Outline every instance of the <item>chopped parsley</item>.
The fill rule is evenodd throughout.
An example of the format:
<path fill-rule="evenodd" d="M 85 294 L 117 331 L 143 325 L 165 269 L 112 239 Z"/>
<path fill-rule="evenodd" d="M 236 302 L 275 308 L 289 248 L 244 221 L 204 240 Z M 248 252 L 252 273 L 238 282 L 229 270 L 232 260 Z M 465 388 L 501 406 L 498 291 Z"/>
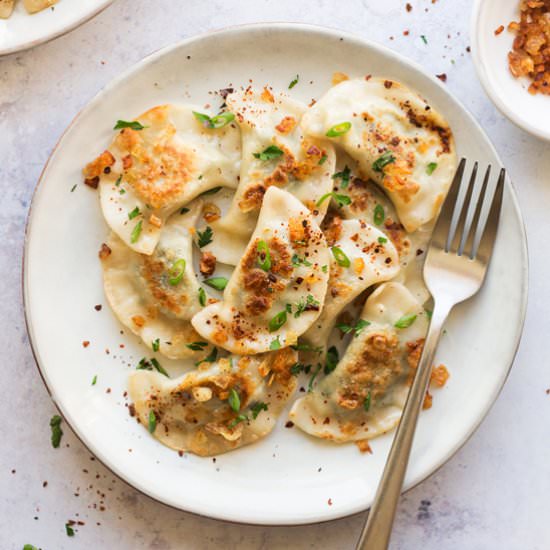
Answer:
<path fill-rule="evenodd" d="M 328 271 L 328 265 L 323 265 L 321 268 L 321 269 L 323 273 L 327 273 Z"/>
<path fill-rule="evenodd" d="M 258 416 L 262 410 L 267 411 L 269 406 L 265 403 L 260 401 L 255 403 L 250 407 L 250 409 L 252 413 L 252 418 L 255 420 Z"/>
<path fill-rule="evenodd" d="M 199 231 L 197 231 L 198 239 L 198 244 L 199 248 L 201 248 L 211 243 L 213 235 L 213 231 L 210 226 L 207 226 L 203 232 Z"/>
<path fill-rule="evenodd" d="M 333 126 L 324 134 L 328 137 L 337 137 L 341 136 L 345 134 L 350 130 L 352 126 L 351 122 L 346 121 Z"/>
<path fill-rule="evenodd" d="M 152 358 L 148 360 L 144 357 L 138 362 L 138 364 L 136 367 L 137 370 L 152 370 L 154 369 L 167 377 L 169 377 L 168 373 L 161 365 L 156 358 Z"/>
<path fill-rule="evenodd" d="M 201 287 L 198 292 L 198 300 L 200 305 L 204 307 L 206 304 L 206 294 L 205 290 Z"/>
<path fill-rule="evenodd" d="M 290 347 L 295 350 L 300 351 L 309 351 L 319 353 L 321 353 L 323 348 L 321 346 L 319 347 L 315 347 L 308 344 L 302 343 L 299 343 L 295 344 L 290 346 Z"/>
<path fill-rule="evenodd" d="M 333 256 L 338 264 L 339 266 L 349 268 L 351 264 L 350 260 L 340 247 L 333 246 L 331 249 Z"/>
<path fill-rule="evenodd" d="M 436 169 L 438 165 L 436 162 L 432 162 L 428 164 L 426 168 L 426 173 L 431 176 Z"/>
<path fill-rule="evenodd" d="M 257 244 L 258 259 L 257 260 L 258 266 L 263 270 L 267 272 L 271 269 L 271 257 L 268 244 L 265 240 L 259 240 Z"/>
<path fill-rule="evenodd" d="M 431 319 L 433 315 L 433 310 L 427 309 L 425 309 L 425 313 L 426 313 L 428 319 L 431 320 Z"/>
<path fill-rule="evenodd" d="M 290 369 L 290 373 L 295 376 L 296 376 L 301 372 L 309 372 L 311 365 L 306 365 L 296 362 Z"/>
<path fill-rule="evenodd" d="M 372 167 L 375 172 L 383 173 L 383 168 L 389 164 L 394 163 L 396 160 L 391 151 L 385 151 L 380 157 L 373 162 Z"/>
<path fill-rule="evenodd" d="M 182 215 L 187 213 L 191 210 L 190 209 L 186 207 L 182 207 L 180 210 L 180 214 Z"/>
<path fill-rule="evenodd" d="M 302 265 L 308 267 L 314 265 L 305 258 L 300 258 L 297 254 L 293 254 L 291 261 L 293 267 L 299 267 Z"/>
<path fill-rule="evenodd" d="M 369 391 L 367 395 L 363 404 L 364 409 L 367 413 L 369 411 L 371 404 L 371 392 Z"/>
<path fill-rule="evenodd" d="M 296 305 L 296 310 L 293 317 L 298 318 L 303 312 L 313 310 L 318 312 L 320 304 L 311 294 L 308 294 L 305 300 L 302 296 L 300 300 Z"/>
<path fill-rule="evenodd" d="M 308 392 L 314 391 L 313 390 L 313 384 L 322 367 L 321 364 L 318 364 L 316 369 L 313 373 L 309 381 L 308 386 Z"/>
<path fill-rule="evenodd" d="M 271 350 L 279 350 L 281 347 L 281 343 L 279 339 L 279 336 L 277 336 L 277 338 L 272 341 L 269 348 Z"/>
<path fill-rule="evenodd" d="M 160 342 L 159 338 L 158 338 L 153 341 L 152 342 L 152 349 L 154 352 L 158 352 L 160 348 Z"/>
<path fill-rule="evenodd" d="M 316 206 L 320 206 L 327 198 L 332 197 L 340 208 L 344 206 L 350 205 L 352 201 L 350 197 L 346 195 L 335 193 L 337 192 L 329 192 L 320 197 L 316 203 Z"/>
<path fill-rule="evenodd" d="M 351 172 L 350 168 L 346 165 L 343 171 L 333 174 L 332 179 L 338 179 L 342 180 L 340 185 L 342 189 L 346 189 L 348 187 L 350 180 L 350 176 Z"/>
<path fill-rule="evenodd" d="M 370 322 L 360 318 L 354 326 L 343 323 L 336 324 L 336 328 L 337 328 L 345 334 L 348 334 L 355 331 L 355 337 L 357 337 L 365 328 L 371 324 Z"/>
<path fill-rule="evenodd" d="M 208 342 L 201 341 L 197 341 L 192 343 L 186 344 L 186 347 L 194 351 L 202 351 L 208 346 Z"/>
<path fill-rule="evenodd" d="M 70 191 L 71 193 L 74 192 L 77 186 L 77 184 L 74 184 Z"/>
<path fill-rule="evenodd" d="M 198 121 L 206 128 L 211 129 L 216 129 L 221 128 L 225 126 L 234 120 L 235 116 L 233 113 L 227 112 L 221 113 L 213 117 L 206 114 L 193 111 L 193 114 Z"/>
<path fill-rule="evenodd" d="M 23 550 L 39 550 L 38 548 L 33 545 L 29 544 L 25 544 L 23 547 Z"/>
<path fill-rule="evenodd" d="M 274 316 L 269 322 L 268 326 L 269 332 L 274 332 L 281 328 L 285 324 L 287 320 L 287 310 L 285 309 Z"/>
<path fill-rule="evenodd" d="M 339 359 L 339 355 L 338 351 L 335 346 L 331 346 L 327 351 L 325 362 L 324 371 L 325 375 L 330 374 L 336 367 L 338 363 Z"/>
<path fill-rule="evenodd" d="M 235 419 L 228 424 L 228 426 L 231 430 L 232 429 L 241 422 L 249 420 L 246 414 L 239 414 Z"/>
<path fill-rule="evenodd" d="M 93 375 L 95 376 L 93 377 L 91 385 L 93 386 L 96 385 L 97 381 L 97 375 Z"/>
<path fill-rule="evenodd" d="M 195 366 L 198 366 L 204 362 L 208 363 L 212 363 L 216 361 L 218 353 L 217 347 L 213 347 L 212 350 L 208 356 L 207 356 L 203 359 L 195 363 Z"/>
<path fill-rule="evenodd" d="M 130 238 L 130 242 L 133 244 L 137 242 L 141 234 L 142 230 L 142 220 L 140 220 L 136 225 L 132 231 L 131 234 Z"/>
<path fill-rule="evenodd" d="M 425 35 L 422 35 L 420 36 L 425 45 L 429 44 L 428 43 L 427 39 Z"/>
<path fill-rule="evenodd" d="M 120 129 L 129 128 L 133 130 L 141 130 L 145 128 L 147 128 L 137 121 L 131 121 L 117 120 L 117 122 L 113 129 L 116 130 Z"/>
<path fill-rule="evenodd" d="M 61 427 L 62 418 L 58 415 L 53 415 L 50 421 L 51 433 L 51 443 L 54 448 L 58 448 L 63 434 Z"/>
<path fill-rule="evenodd" d="M 138 206 L 136 206 L 132 211 L 128 213 L 128 219 L 131 220 L 140 215 L 141 214 L 140 210 Z"/>
<path fill-rule="evenodd" d="M 233 388 L 231 388 L 229 393 L 228 402 L 231 408 L 234 412 L 239 412 L 241 404 L 240 397 L 237 391 Z"/>
<path fill-rule="evenodd" d="M 388 242 L 388 239 L 385 237 L 378 237 L 378 243 L 380 244 L 384 244 Z"/>
<path fill-rule="evenodd" d="M 67 536 L 72 537 L 75 535 L 74 529 L 72 527 L 69 523 L 66 523 L 65 526 Z"/>
<path fill-rule="evenodd" d="M 156 358 L 151 358 L 150 361 L 154 368 L 160 373 L 166 376 L 166 377 L 170 377 L 169 376 L 168 372 L 164 369 Z"/>
<path fill-rule="evenodd" d="M 375 224 L 379 226 L 384 222 L 385 218 L 385 212 L 383 206 L 379 204 L 378 203 L 375 207 L 374 211 L 373 220 Z"/>
<path fill-rule="evenodd" d="M 155 433 L 157 421 L 155 413 L 153 410 L 150 410 L 148 418 L 148 429 L 151 434 Z"/>
<path fill-rule="evenodd" d="M 283 155 L 285 153 L 280 148 L 274 145 L 271 145 L 264 150 L 260 153 L 254 153 L 253 156 L 259 160 L 266 161 L 276 159 Z"/>
<path fill-rule="evenodd" d="M 228 283 L 228 279 L 224 277 L 210 277 L 212 278 L 205 279 L 204 282 L 207 285 L 219 291 L 223 291 L 227 285 Z"/>
<path fill-rule="evenodd" d="M 400 329 L 404 329 L 409 327 L 413 324 L 417 317 L 417 315 L 415 314 L 409 314 L 402 316 L 393 326 Z"/>
<path fill-rule="evenodd" d="M 329 157 L 325 154 L 323 154 L 320 159 L 318 163 L 318 165 L 323 165 L 326 161 L 328 158 Z"/>
<path fill-rule="evenodd" d="M 292 89 L 297 83 L 298 85 L 299 79 L 299 75 L 296 75 L 295 79 L 293 79 L 290 83 L 288 87 L 288 89 Z"/>
<path fill-rule="evenodd" d="M 122 179 L 122 175 L 119 175 L 116 181 L 115 182 L 115 186 L 118 187 L 120 186 Z"/>
<path fill-rule="evenodd" d="M 219 192 L 222 188 L 222 186 L 217 186 L 215 187 L 214 187 L 201 193 L 199 196 L 206 196 L 213 195 Z M 201 174 L 198 179 L 202 179 L 203 176 Z"/>

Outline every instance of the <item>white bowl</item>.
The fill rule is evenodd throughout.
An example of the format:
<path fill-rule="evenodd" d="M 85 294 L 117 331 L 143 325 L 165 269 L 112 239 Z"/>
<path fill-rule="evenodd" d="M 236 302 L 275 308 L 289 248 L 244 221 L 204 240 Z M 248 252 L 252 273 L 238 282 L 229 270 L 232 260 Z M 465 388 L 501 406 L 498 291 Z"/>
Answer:
<path fill-rule="evenodd" d="M 509 70 L 507 54 L 511 49 L 515 35 L 506 29 L 510 21 L 519 21 L 519 0 L 476 0 L 473 9 L 471 25 L 471 44 L 473 60 L 479 77 L 486 92 L 498 109 L 514 123 L 531 134 L 550 141 L 550 96 L 541 94 L 533 95 L 528 92 L 530 80 L 526 78 L 515 79 Z M 499 35 L 495 35 L 495 31 L 502 25 L 504 29 Z"/>
<path fill-rule="evenodd" d="M 365 510 L 372 502 L 393 436 L 391 432 L 372 441 L 373 454 L 362 455 L 353 444 L 339 446 L 309 437 L 296 428 L 285 429 L 286 415 L 282 415 L 272 434 L 257 443 L 212 459 L 187 454 L 182 457 L 157 441 L 128 415 L 123 396 L 129 372 L 148 351 L 135 337 L 128 336 L 107 306 L 99 313 L 93 306 L 105 302 L 97 251 L 108 232 L 101 215 L 96 193 L 80 183 L 72 194 L 72 186 L 82 180 L 81 167 L 108 144 L 116 118 L 127 119 L 154 105 L 176 100 L 202 104 L 213 99 L 208 91 L 252 82 L 285 90 L 297 73 L 301 81 L 288 93 L 307 104 L 329 88 L 334 70 L 358 77 L 371 73 L 402 81 L 416 90 L 446 116 L 456 138 L 458 154 L 497 167 L 502 164 L 482 129 L 441 83 L 401 55 L 343 32 L 299 24 L 263 24 L 237 27 L 186 40 L 149 56 L 106 87 L 79 115 L 64 134 L 48 162 L 32 202 L 26 240 L 24 274 L 25 306 L 30 339 L 41 373 L 55 403 L 78 436 L 101 461 L 136 488 L 165 503 L 189 511 L 226 520 L 264 524 L 298 524 L 329 520 Z M 404 488 L 409 488 L 423 480 L 450 458 L 475 430 L 496 398 L 508 374 L 522 331 L 527 295 L 527 250 L 523 226 L 513 188 L 507 183 L 500 228 L 486 284 L 475 298 L 457 307 L 450 317 L 435 360 L 447 365 L 452 375 L 446 387 L 434 394 L 433 408 L 421 414 Z M 90 341 L 89 347 L 82 347 L 82 340 Z M 97 385 L 90 384 L 96 374 Z"/>

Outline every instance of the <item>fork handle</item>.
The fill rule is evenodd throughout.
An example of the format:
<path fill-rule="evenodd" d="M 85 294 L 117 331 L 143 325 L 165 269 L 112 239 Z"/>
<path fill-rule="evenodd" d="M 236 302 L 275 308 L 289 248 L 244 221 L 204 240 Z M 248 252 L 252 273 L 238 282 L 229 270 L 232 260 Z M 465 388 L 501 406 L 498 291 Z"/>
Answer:
<path fill-rule="evenodd" d="M 418 418 L 424 399 L 430 378 L 432 362 L 444 322 L 447 317 L 452 305 L 435 304 L 433 313 L 420 361 L 410 390 L 405 405 L 377 491 L 374 501 L 355 550 L 386 550 L 389 544 L 395 513 L 399 499 L 413 441 Z"/>

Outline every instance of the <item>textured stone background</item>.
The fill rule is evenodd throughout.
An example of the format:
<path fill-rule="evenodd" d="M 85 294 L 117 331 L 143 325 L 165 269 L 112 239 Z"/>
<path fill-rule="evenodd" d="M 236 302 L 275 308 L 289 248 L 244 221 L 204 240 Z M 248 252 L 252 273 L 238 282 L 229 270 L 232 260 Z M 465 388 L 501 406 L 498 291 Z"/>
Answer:
<path fill-rule="evenodd" d="M 516 549 L 546 549 L 550 547 L 550 394 L 550 374 L 546 344 L 549 331 L 548 238 L 546 231 L 550 206 L 550 146 L 529 136 L 501 117 L 482 91 L 468 53 L 470 0 L 412 0 L 413 10 L 408 14 L 402 0 L 214 0 L 118 0 L 92 21 L 63 37 L 36 49 L 0 59 L 0 186 L 4 197 L 0 213 L 0 282 L 3 300 L 0 327 L 2 398 L 0 429 L 0 549 L 19 550 L 28 542 L 47 550 L 100 548 L 111 549 L 337 549 L 352 548 L 362 520 L 358 516 L 318 526 L 271 528 L 232 525 L 175 511 L 142 496 L 101 467 L 66 428 L 62 449 L 54 450 L 50 445 L 48 420 L 55 411 L 32 360 L 25 330 L 21 305 L 20 270 L 25 220 L 32 192 L 42 167 L 65 126 L 88 100 L 115 76 L 152 51 L 191 35 L 233 24 L 274 20 L 301 21 L 338 27 L 397 49 L 433 73 L 448 73 L 447 87 L 475 114 L 495 144 L 515 182 L 527 227 L 531 256 L 531 299 L 524 336 L 516 362 L 505 388 L 485 422 L 470 441 L 447 465 L 401 500 L 391 549 L 457 550 Z M 73 539 L 66 536 L 64 525 L 68 518 L 84 520 Z M 419 37 L 427 36 L 427 46 Z"/>

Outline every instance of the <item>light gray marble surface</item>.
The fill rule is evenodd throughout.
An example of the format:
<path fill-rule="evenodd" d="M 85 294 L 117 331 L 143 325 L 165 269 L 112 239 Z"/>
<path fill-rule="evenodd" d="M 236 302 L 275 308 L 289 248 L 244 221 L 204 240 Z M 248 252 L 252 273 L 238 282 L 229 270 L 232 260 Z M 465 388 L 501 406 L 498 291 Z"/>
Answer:
<path fill-rule="evenodd" d="M 28 542 L 47 550 L 102 548 L 109 549 L 334 549 L 352 548 L 363 518 L 355 517 L 316 526 L 268 528 L 227 524 L 172 510 L 147 498 L 114 477 L 93 458 L 66 426 L 62 447 L 55 451 L 50 444 L 49 420 L 55 410 L 40 379 L 29 348 L 21 306 L 20 271 L 25 220 L 32 192 L 42 167 L 65 126 L 88 100 L 115 76 L 152 51 L 191 35 L 233 24 L 261 21 L 301 21 L 338 27 L 389 46 L 414 59 L 431 72 L 448 74 L 447 86 L 473 112 L 492 139 L 515 182 L 527 227 L 531 256 L 530 303 L 524 335 L 515 366 L 497 403 L 470 442 L 445 466 L 424 483 L 404 496 L 398 514 L 391 549 L 458 550 L 550 549 L 550 413 L 550 372 L 545 345 L 550 333 L 550 298 L 548 242 L 546 230 L 550 225 L 550 146 L 520 131 L 498 113 L 482 91 L 468 53 L 470 0 L 412 0 L 413 11 L 408 13 L 402 0 L 155 0 L 117 0 L 104 13 L 68 35 L 33 50 L 0 59 L 0 183 L 4 200 L 0 213 L 0 277 L 3 300 L 0 321 L 0 348 L 3 352 L 0 457 L 0 550 L 20 549 Z M 74 537 L 68 539 L 64 526 L 67 519 L 83 520 Z"/>

